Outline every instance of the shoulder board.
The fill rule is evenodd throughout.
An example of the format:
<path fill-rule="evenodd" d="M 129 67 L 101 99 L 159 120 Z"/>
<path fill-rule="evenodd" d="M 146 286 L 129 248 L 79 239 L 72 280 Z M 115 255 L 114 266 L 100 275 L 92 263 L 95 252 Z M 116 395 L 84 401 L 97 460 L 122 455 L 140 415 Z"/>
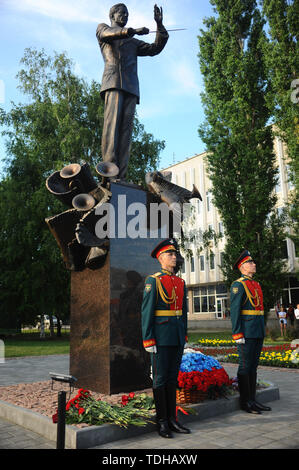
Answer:
<path fill-rule="evenodd" d="M 151 278 L 155 278 L 159 277 L 162 273 L 161 272 L 157 272 L 157 273 L 150 275 L 147 276 L 146 279 Z"/>
<path fill-rule="evenodd" d="M 235 283 L 241 284 L 244 288 L 244 279 L 245 278 L 241 277 L 237 279 L 232 282 L 231 287 L 231 288 L 235 285 L 237 284 Z"/>

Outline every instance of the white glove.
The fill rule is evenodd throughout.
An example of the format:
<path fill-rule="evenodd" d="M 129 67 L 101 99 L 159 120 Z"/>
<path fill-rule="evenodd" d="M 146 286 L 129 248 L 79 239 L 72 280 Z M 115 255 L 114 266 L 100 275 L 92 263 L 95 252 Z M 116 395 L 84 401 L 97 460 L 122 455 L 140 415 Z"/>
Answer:
<path fill-rule="evenodd" d="M 157 353 L 157 349 L 155 344 L 154 346 L 152 346 L 145 348 L 146 351 L 150 353 Z"/>
<path fill-rule="evenodd" d="M 245 338 L 241 338 L 234 341 L 237 343 L 238 344 L 245 344 Z"/>

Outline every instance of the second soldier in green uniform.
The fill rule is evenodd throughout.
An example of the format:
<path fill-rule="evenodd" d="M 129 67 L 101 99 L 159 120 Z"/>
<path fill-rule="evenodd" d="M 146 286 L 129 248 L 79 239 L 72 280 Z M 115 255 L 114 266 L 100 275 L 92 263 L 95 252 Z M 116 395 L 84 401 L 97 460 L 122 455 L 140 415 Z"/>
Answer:
<path fill-rule="evenodd" d="M 244 250 L 235 263 L 233 267 L 241 272 L 242 276 L 234 282 L 231 287 L 230 299 L 231 307 L 230 313 L 231 317 L 233 338 L 237 344 L 239 359 L 238 378 L 238 382 L 240 397 L 240 405 L 241 409 L 251 413 L 259 414 L 263 411 L 270 411 L 271 408 L 263 405 L 256 400 L 256 389 L 257 369 L 265 335 L 263 295 L 261 287 L 259 283 L 252 278 L 256 272 L 256 265 L 249 252 Z"/>

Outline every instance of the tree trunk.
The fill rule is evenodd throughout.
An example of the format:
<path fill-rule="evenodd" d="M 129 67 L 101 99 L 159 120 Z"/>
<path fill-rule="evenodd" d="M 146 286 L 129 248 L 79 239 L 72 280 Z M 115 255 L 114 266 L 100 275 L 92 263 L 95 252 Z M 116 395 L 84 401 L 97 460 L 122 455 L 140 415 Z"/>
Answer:
<path fill-rule="evenodd" d="M 52 313 L 50 316 L 49 314 L 50 326 L 50 336 L 51 338 L 54 337 L 55 333 L 54 332 L 54 327 Z"/>
<path fill-rule="evenodd" d="M 57 337 L 61 337 L 61 323 L 60 318 L 56 313 L 57 323 Z"/>
<path fill-rule="evenodd" d="M 44 323 L 44 316 L 45 315 L 41 314 L 40 327 L 40 339 L 44 339 L 45 338 Z"/>

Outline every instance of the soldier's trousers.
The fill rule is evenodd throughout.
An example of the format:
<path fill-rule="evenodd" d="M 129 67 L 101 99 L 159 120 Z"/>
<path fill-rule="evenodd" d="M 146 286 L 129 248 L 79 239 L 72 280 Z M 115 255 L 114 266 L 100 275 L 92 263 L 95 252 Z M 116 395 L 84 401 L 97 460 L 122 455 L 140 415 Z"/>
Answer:
<path fill-rule="evenodd" d="M 169 383 L 176 384 L 179 370 L 184 349 L 184 346 L 178 345 L 180 346 L 157 346 L 157 353 L 151 353 L 151 360 L 153 379 L 153 388 L 157 388 L 165 385 Z"/>
<path fill-rule="evenodd" d="M 245 344 L 238 344 L 237 346 L 239 358 L 239 363 L 238 374 L 243 375 L 250 374 L 256 372 L 258 365 L 261 352 L 263 346 L 263 342 L 264 338 L 245 338 Z"/>

